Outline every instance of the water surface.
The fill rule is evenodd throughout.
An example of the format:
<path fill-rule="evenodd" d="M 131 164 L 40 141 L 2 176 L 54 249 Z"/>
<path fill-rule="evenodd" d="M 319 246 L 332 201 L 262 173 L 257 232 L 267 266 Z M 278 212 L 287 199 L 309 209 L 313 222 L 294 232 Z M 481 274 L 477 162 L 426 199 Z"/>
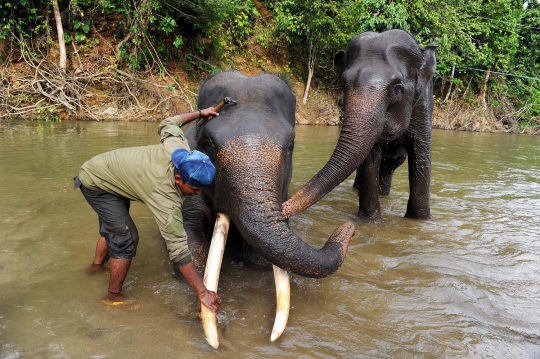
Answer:
<path fill-rule="evenodd" d="M 540 358 L 540 250 L 540 163 L 539 138 L 529 136 L 441 131 L 434 131 L 431 203 L 434 221 L 419 221 L 404 219 L 408 194 L 407 169 L 403 166 L 396 171 L 392 193 L 381 201 L 383 219 L 378 223 L 364 223 L 357 217 L 358 203 L 352 176 L 314 206 L 291 220 L 294 229 L 306 240 L 319 248 L 335 228 L 348 219 L 354 222 L 357 230 L 343 266 L 331 277 L 317 280 L 291 275 L 292 308 L 288 326 L 280 339 L 273 343 L 269 340 L 274 318 L 275 296 L 272 272 L 260 272 L 225 259 L 220 281 L 219 350 L 207 346 L 199 321 L 197 297 L 182 278 L 175 278 L 154 220 L 144 205 L 134 204 L 131 210 L 142 240 L 125 283 L 124 292 L 144 302 L 136 311 L 122 311 L 102 304 L 109 276 L 85 276 L 84 269 L 91 263 L 97 236 L 97 218 L 78 191 L 72 189 L 72 178 L 82 163 L 94 155 L 119 147 L 152 144 L 158 140 L 155 123 L 99 123 L 79 122 L 57 123 L 20 122 L 0 125 L 0 358 L 265 358 Z M 339 129 L 335 127 L 299 126 L 297 130 L 291 194 L 322 167 L 334 148 Z"/>

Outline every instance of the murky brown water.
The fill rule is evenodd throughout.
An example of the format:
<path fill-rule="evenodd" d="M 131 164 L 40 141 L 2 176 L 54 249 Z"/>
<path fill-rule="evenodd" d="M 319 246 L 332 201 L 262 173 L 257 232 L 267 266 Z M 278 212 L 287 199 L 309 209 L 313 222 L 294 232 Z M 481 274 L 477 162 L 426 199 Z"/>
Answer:
<path fill-rule="evenodd" d="M 356 223 L 357 231 L 343 266 L 334 276 L 320 280 L 291 276 L 292 308 L 287 330 L 274 344 L 269 340 L 276 306 L 272 272 L 259 272 L 225 260 L 220 283 L 220 348 L 214 351 L 206 344 L 198 317 L 198 304 L 194 294 L 185 282 L 174 277 L 156 226 L 144 204 L 134 204 L 132 211 L 142 240 L 126 282 L 125 293 L 142 300 L 144 306 L 132 312 L 105 307 L 101 302 L 109 276 L 87 277 L 82 271 L 92 261 L 97 232 L 97 219 L 79 192 L 71 189 L 72 178 L 81 164 L 93 155 L 113 148 L 156 143 L 155 123 L 72 123 L 0 123 L 0 358 L 277 358 L 540 358 L 540 168 L 539 137 L 435 131 L 433 143 L 432 206 L 433 222 L 416 221 L 403 219 L 408 195 L 407 172 L 404 166 L 397 171 L 391 195 L 382 200 L 383 221 L 376 224 L 361 223 L 355 215 L 357 208 L 356 193 L 351 189 L 353 176 L 313 207 L 292 220 L 293 226 L 304 239 L 320 247 L 336 226 L 349 219 Z M 295 191 L 327 161 L 338 135 L 337 127 L 298 127 L 291 191 Z"/>

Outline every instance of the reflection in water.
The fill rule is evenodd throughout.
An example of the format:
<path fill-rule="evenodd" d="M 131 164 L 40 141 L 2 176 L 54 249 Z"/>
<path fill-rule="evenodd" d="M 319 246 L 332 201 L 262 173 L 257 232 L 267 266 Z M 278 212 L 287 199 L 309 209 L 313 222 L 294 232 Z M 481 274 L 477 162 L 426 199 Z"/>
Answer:
<path fill-rule="evenodd" d="M 26 122 L 0 126 L 0 357 L 108 358 L 113 357 L 228 357 L 385 358 L 441 357 L 540 358 L 540 262 L 538 210 L 540 206 L 540 157 L 537 137 L 434 131 L 431 209 L 434 221 L 404 220 L 408 191 L 406 167 L 397 169 L 391 194 L 381 200 L 383 219 L 380 223 L 364 223 L 355 216 L 358 206 L 352 176 L 317 204 L 290 220 L 297 233 L 315 246 L 321 246 L 336 226 L 351 219 L 358 228 L 343 266 L 334 276 L 319 280 L 291 276 L 292 307 L 288 327 L 275 344 L 269 341 L 274 317 L 275 302 L 272 272 L 259 272 L 225 258 L 219 289 L 221 308 L 218 316 L 221 346 L 216 352 L 206 344 L 198 316 L 198 301 L 184 281 L 175 278 L 156 225 L 144 205 L 134 204 L 131 208 L 142 240 L 125 284 L 126 293 L 143 301 L 143 306 L 135 311 L 121 311 L 101 304 L 108 281 L 107 275 L 88 277 L 82 271 L 92 261 L 97 232 L 97 219 L 79 192 L 71 189 L 73 176 L 83 162 L 94 155 L 113 148 L 156 143 L 156 123 L 97 123 L 75 122 L 56 124 Z M 329 157 L 338 137 L 338 128 L 302 126 L 297 129 L 291 194 L 315 174 Z"/>

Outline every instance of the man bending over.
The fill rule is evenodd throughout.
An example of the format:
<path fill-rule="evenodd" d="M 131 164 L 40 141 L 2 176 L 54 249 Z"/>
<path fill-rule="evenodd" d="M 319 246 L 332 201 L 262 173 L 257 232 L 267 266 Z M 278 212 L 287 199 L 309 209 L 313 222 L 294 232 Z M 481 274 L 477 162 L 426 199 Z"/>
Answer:
<path fill-rule="evenodd" d="M 87 269 L 88 273 L 105 272 L 105 263 L 110 259 L 110 277 L 108 291 L 103 303 L 126 309 L 133 309 L 139 307 L 141 303 L 134 301 L 126 301 L 121 291 L 132 260 L 136 253 L 139 238 L 136 226 L 129 214 L 130 201 L 138 201 L 146 204 L 151 211 L 165 240 L 170 258 L 197 293 L 201 303 L 216 314 L 218 309 L 218 299 L 215 292 L 207 290 L 196 269 L 187 242 L 187 236 L 183 226 L 181 207 L 186 196 L 197 195 L 212 182 L 215 174 L 215 168 L 208 156 L 198 151 L 190 151 L 188 143 L 180 127 L 184 124 L 201 117 L 210 118 L 218 115 L 213 107 L 164 119 L 159 125 L 160 143 L 155 145 L 117 149 L 96 156 L 84 163 L 75 179 L 75 188 L 80 188 L 82 193 L 99 218 L 99 229 L 100 237 L 97 242 L 94 260 L 91 266 Z"/>

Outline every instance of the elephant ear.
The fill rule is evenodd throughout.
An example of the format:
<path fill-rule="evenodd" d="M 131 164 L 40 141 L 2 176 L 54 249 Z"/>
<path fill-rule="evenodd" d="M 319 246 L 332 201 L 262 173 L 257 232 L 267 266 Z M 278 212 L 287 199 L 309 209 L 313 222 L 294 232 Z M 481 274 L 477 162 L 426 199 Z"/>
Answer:
<path fill-rule="evenodd" d="M 420 98 L 424 91 L 426 85 L 432 81 L 433 75 L 436 69 L 436 60 L 435 51 L 437 47 L 436 45 L 429 45 L 422 49 L 422 60 L 419 68 L 417 72 L 417 82 L 414 101 L 416 101 Z"/>
<path fill-rule="evenodd" d="M 339 80 L 341 81 L 341 77 L 346 67 L 346 51 L 344 50 L 340 50 L 334 54 L 334 65 L 336 74 Z"/>

